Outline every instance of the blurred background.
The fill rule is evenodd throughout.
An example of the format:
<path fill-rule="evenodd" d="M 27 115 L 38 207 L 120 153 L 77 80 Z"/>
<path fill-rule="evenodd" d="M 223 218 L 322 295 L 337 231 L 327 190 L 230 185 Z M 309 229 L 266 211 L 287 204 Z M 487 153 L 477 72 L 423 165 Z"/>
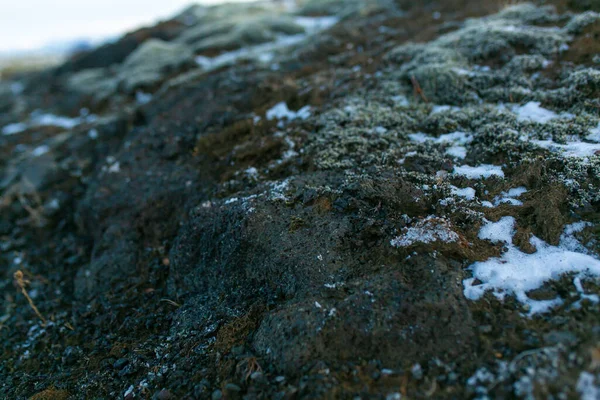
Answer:
<path fill-rule="evenodd" d="M 138 27 L 152 25 L 160 20 L 166 19 L 193 4 L 211 5 L 223 3 L 248 2 L 248 0 L 85 0 L 19 0 L 0 2 L 0 68 L 5 68 L 11 64 L 25 64 L 33 68 L 40 64 L 46 65 L 58 62 L 67 54 L 117 39 L 121 35 Z"/>

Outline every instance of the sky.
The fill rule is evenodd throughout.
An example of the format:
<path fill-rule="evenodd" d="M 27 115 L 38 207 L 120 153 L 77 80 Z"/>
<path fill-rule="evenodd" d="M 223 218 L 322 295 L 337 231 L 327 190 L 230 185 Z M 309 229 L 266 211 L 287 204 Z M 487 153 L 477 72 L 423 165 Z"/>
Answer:
<path fill-rule="evenodd" d="M 35 50 L 53 43 L 82 38 L 90 40 L 99 40 L 124 33 L 140 26 L 147 25 L 175 14 L 192 3 L 215 4 L 226 2 L 222 0 L 59 0 L 0 0 L 0 53 L 8 53 Z M 228 2 L 249 0 L 227 0 Z"/>

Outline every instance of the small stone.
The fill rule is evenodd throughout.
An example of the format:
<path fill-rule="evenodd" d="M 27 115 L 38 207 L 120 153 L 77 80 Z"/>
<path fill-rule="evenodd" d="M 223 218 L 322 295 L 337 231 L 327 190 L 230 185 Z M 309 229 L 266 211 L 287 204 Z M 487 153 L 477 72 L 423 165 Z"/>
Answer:
<path fill-rule="evenodd" d="M 225 389 L 229 392 L 240 392 L 241 390 L 241 388 L 237 385 L 233 383 L 228 383 L 225 385 Z"/>
<path fill-rule="evenodd" d="M 567 331 L 552 331 L 544 334 L 544 342 L 549 345 L 554 345 L 561 344 L 569 346 L 572 346 L 578 343 L 578 339 L 576 335 L 571 332 Z"/>
<path fill-rule="evenodd" d="M 412 366 L 411 371 L 412 374 L 415 379 L 419 380 L 423 378 L 423 373 L 421 365 L 417 363 Z"/>
<path fill-rule="evenodd" d="M 126 360 L 128 359 L 123 358 L 119 359 L 113 364 L 113 368 L 120 370 L 125 367 L 128 363 L 130 361 Z"/>
<path fill-rule="evenodd" d="M 154 394 L 153 399 L 154 400 L 168 400 L 173 399 L 173 396 L 170 391 L 166 390 L 167 389 L 162 389 L 162 390 Z"/>
<path fill-rule="evenodd" d="M 222 399 L 223 395 L 222 391 L 217 389 L 212 393 L 211 398 L 213 400 L 218 400 Z"/>
<path fill-rule="evenodd" d="M 255 372 L 253 372 L 250 376 L 251 380 L 257 381 L 262 380 L 263 380 L 264 376 L 261 372 L 257 371 Z"/>

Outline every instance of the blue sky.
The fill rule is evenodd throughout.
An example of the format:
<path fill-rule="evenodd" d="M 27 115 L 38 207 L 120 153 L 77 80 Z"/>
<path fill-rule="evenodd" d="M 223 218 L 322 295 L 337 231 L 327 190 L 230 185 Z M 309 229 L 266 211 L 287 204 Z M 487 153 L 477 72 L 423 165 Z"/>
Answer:
<path fill-rule="evenodd" d="M 65 41 L 78 38 L 97 40 L 123 33 L 137 27 L 157 21 L 175 13 L 192 3 L 213 4 L 227 2 L 223 0 L 51 0 L 1 0 L 0 5 L 0 52 L 8 52 L 38 49 L 50 43 Z M 230 2 L 243 0 L 227 0 Z"/>

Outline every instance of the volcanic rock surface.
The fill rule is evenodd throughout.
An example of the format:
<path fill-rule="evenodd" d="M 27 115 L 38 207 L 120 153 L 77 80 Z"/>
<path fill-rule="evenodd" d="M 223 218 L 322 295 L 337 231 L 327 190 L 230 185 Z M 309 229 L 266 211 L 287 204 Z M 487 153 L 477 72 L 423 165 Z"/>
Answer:
<path fill-rule="evenodd" d="M 500 1 L 301 0 L 188 8 L 175 17 L 69 59 L 60 67 L 33 73 L 12 73 L 0 82 L 0 287 L 4 301 L 0 313 L 0 397 L 8 399 L 206 399 L 600 398 L 600 7 L 597 3 L 559 0 L 511 5 Z"/>

